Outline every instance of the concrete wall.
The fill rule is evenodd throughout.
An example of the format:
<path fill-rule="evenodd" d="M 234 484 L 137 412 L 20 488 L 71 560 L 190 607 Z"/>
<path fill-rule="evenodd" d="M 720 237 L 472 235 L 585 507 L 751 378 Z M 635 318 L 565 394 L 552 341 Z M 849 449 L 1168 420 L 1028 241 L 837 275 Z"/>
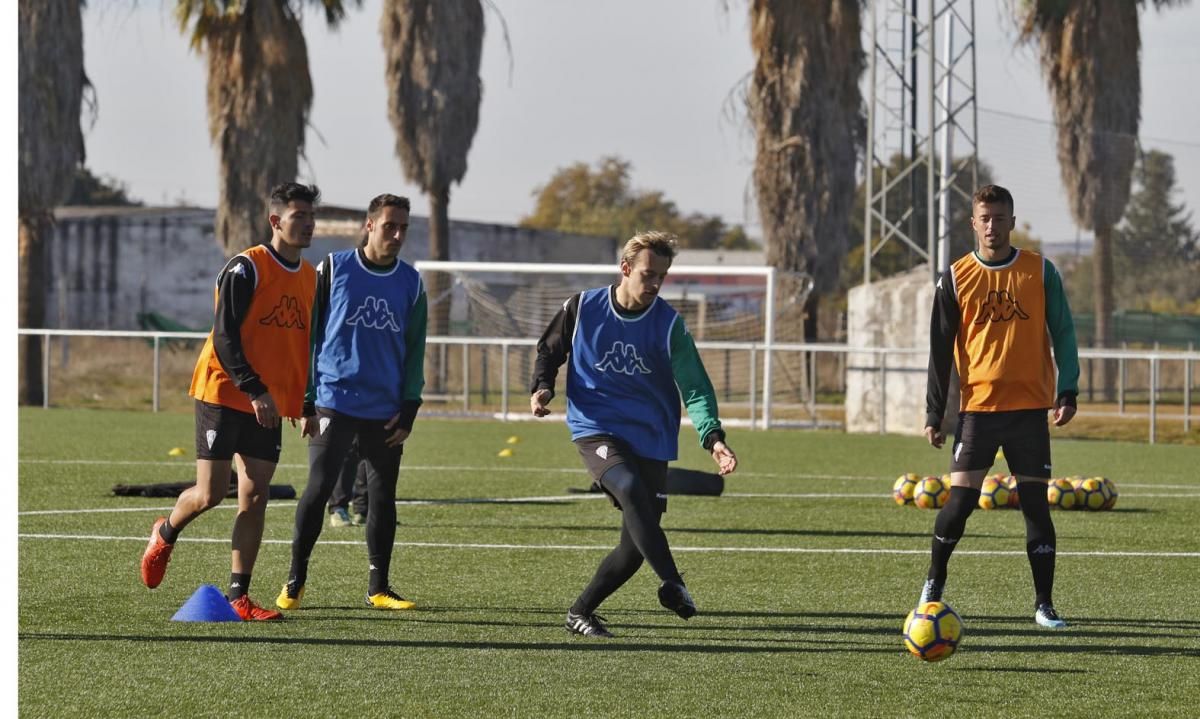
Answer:
<path fill-rule="evenodd" d="M 861 353 L 850 353 L 847 363 L 845 410 L 847 431 L 871 433 L 880 431 L 882 407 L 884 428 L 887 433 L 921 434 L 924 426 L 930 317 L 935 289 L 927 266 L 921 266 L 903 275 L 851 288 L 848 298 L 848 345 L 854 347 L 915 348 L 917 353 L 895 353 L 886 357 L 886 384 L 881 382 L 879 356 Z M 958 407 L 957 378 L 952 377 L 948 407 Z M 957 412 L 948 412 L 951 430 Z"/>
<path fill-rule="evenodd" d="M 46 300 L 48 328 L 138 330 L 137 314 L 153 311 L 190 327 L 207 329 L 212 323 L 213 282 L 226 260 L 213 235 L 215 211 L 201 208 L 111 208 L 69 207 L 56 210 L 57 228 L 48 248 Z M 616 239 L 531 230 L 500 225 L 451 221 L 452 259 L 464 261 L 496 261 L 612 263 L 615 267 L 618 249 Z M 313 246 L 304 252 L 307 260 L 317 263 L 329 252 L 355 245 L 360 221 L 319 222 Z M 401 257 L 410 263 L 428 256 L 428 220 L 414 216 Z"/>

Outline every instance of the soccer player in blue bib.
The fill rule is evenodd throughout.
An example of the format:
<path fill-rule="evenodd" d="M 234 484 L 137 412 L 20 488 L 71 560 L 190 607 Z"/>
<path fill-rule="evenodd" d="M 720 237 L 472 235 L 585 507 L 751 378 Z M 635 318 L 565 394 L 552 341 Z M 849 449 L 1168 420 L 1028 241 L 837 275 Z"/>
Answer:
<path fill-rule="evenodd" d="M 676 238 L 668 233 L 652 231 L 635 235 L 624 247 L 620 263 L 621 279 L 617 285 L 588 290 L 568 298 L 539 341 L 531 392 L 531 411 L 538 418 L 548 415 L 558 369 L 567 361 L 567 423 L 588 472 L 622 512 L 621 538 L 567 614 L 566 629 L 573 634 L 603 638 L 613 637 L 595 612 L 601 603 L 634 575 L 645 559 L 661 580 L 658 596 L 661 604 L 686 620 L 698 611 L 677 569 L 659 520 L 666 509 L 667 462 L 677 459 L 681 396 L 704 446 L 711 454 L 723 476 L 736 470 L 737 456 L 727 444 L 718 418 L 716 396 L 692 339 L 678 313 L 658 295 L 675 255 Z"/>
<path fill-rule="evenodd" d="M 421 403 L 428 306 L 421 278 L 415 269 L 398 258 L 409 225 L 409 199 L 384 193 L 370 201 L 365 225 L 366 239 L 361 247 L 332 253 L 319 266 L 313 317 L 311 374 L 301 427 L 303 436 L 309 436 L 310 479 L 296 509 L 290 576 L 275 603 L 282 610 L 298 609 L 307 580 L 309 559 L 322 529 L 324 510 L 356 438 L 359 455 L 367 465 L 368 503 L 366 537 L 369 567 L 367 606 L 383 609 L 410 609 L 415 605 L 390 589 L 388 577 L 396 526 L 395 493 L 402 453 Z"/>

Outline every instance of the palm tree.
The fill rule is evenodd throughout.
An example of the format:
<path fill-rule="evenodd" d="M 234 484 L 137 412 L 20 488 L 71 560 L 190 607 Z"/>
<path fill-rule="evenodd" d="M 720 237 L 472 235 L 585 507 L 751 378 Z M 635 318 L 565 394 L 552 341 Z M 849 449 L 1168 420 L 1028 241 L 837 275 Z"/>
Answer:
<path fill-rule="evenodd" d="M 304 149 L 306 125 L 313 94 L 306 47 L 299 16 L 301 0 L 177 0 L 176 14 L 183 32 L 190 32 L 193 49 L 203 48 L 207 62 L 207 103 L 210 137 L 219 150 L 220 183 L 215 234 L 228 256 L 265 240 L 268 233 L 266 196 L 272 186 L 297 178 L 298 160 Z M 326 22 L 333 28 L 344 17 L 347 3 L 342 0 L 308 0 L 323 9 Z M 359 6 L 362 0 L 348 0 Z"/>
<path fill-rule="evenodd" d="M 80 0 L 18 0 L 18 44 L 19 178 L 18 182 L 19 260 L 19 327 L 42 328 L 45 323 L 46 247 L 54 225 L 52 209 L 68 196 L 76 167 L 85 159 L 80 117 L 84 88 L 88 86 L 83 64 L 82 4 Z M 40 403 L 43 394 L 41 339 L 31 336 L 22 342 L 20 397 L 24 403 Z"/>
<path fill-rule="evenodd" d="M 483 9 L 480 0 L 385 0 L 380 27 L 385 56 L 389 119 L 396 135 L 395 150 L 408 180 L 420 186 L 430 201 L 430 260 L 449 260 L 448 206 L 451 184 L 461 182 L 467 170 L 467 156 L 477 128 L 482 89 L 479 76 L 484 30 Z M 427 278 L 431 315 L 431 334 L 440 335 L 449 331 L 449 301 L 442 299 L 449 287 L 448 278 L 435 272 Z"/>
<path fill-rule="evenodd" d="M 1111 316 L 1113 309 L 1113 236 L 1129 198 L 1139 124 L 1141 98 L 1139 9 L 1147 0 L 1113 2 L 1109 0 L 1018 0 L 1017 10 L 1022 40 L 1038 44 L 1043 73 L 1049 86 L 1057 132 L 1057 146 L 1061 178 L 1069 196 L 1072 214 L 1077 224 L 1094 232 L 1093 277 L 1096 345 L 1103 347 L 1112 345 Z M 1111 399 L 1115 382 L 1115 363 L 1102 361 L 1100 379 L 1106 398 Z M 1148 0 L 1158 7 L 1179 4 L 1184 0 Z"/>
<path fill-rule="evenodd" d="M 750 7 L 751 45 L 757 59 L 747 100 L 756 135 L 755 188 L 767 251 L 767 262 L 788 275 L 807 274 L 813 278 L 813 289 L 805 301 L 804 338 L 816 339 L 818 297 L 836 289 L 849 242 L 850 215 L 855 203 L 856 160 L 866 134 L 859 83 L 866 61 L 861 45 L 861 0 L 752 0 Z"/>

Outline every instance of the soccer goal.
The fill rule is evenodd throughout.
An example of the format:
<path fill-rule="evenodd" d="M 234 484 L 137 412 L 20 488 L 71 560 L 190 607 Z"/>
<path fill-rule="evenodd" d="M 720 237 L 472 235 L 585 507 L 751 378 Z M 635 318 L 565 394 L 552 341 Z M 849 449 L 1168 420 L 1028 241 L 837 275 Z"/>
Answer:
<path fill-rule="evenodd" d="M 618 283 L 618 265 L 500 262 L 418 261 L 415 266 L 421 271 L 429 302 L 429 343 L 427 367 L 426 400 L 448 405 L 463 402 L 463 410 L 487 411 L 497 399 L 506 404 L 510 388 L 524 401 L 533 367 L 536 341 L 567 298 L 583 290 Z M 772 351 L 776 319 L 776 269 L 768 267 L 673 265 L 660 293 L 682 316 L 697 344 L 725 415 L 734 423 L 769 422 L 771 403 Z"/>

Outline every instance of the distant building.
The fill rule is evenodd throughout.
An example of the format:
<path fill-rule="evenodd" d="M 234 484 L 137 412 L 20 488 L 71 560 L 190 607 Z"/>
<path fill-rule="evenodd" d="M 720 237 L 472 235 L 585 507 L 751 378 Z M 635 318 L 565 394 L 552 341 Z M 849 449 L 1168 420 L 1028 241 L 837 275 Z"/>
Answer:
<path fill-rule="evenodd" d="M 226 259 L 214 236 L 215 210 L 190 207 L 61 207 L 55 213 L 57 227 L 47 249 L 46 324 L 48 328 L 139 330 L 138 315 L 153 312 L 189 328 L 206 329 L 212 326 L 214 280 Z M 491 224 L 451 220 L 451 258 L 460 261 L 502 261 L 615 264 L 619 245 L 614 238 L 596 237 Z M 357 245 L 366 211 L 323 206 L 312 248 L 305 251 L 306 260 L 316 263 L 331 251 Z M 428 257 L 428 218 L 414 216 L 401 257 L 410 263 Z"/>

